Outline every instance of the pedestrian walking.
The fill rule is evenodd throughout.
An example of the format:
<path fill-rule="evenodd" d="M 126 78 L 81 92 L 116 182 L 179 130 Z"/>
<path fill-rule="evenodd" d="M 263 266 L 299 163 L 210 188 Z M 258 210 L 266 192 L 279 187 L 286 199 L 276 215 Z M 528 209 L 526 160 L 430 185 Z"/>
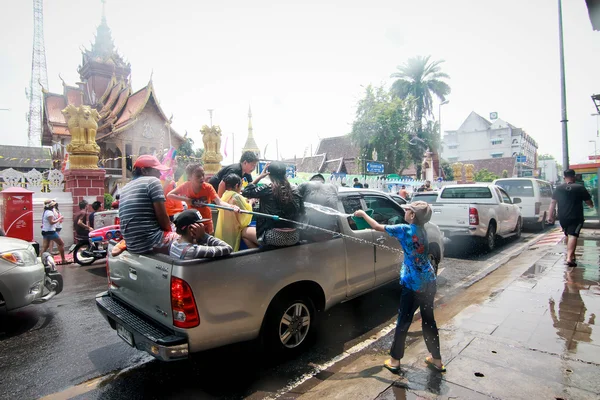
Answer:
<path fill-rule="evenodd" d="M 64 252 L 64 243 L 56 231 L 55 225 L 63 220 L 63 217 L 57 218 L 55 216 L 54 210 L 56 202 L 52 200 L 46 200 L 44 203 L 44 210 L 42 218 L 42 239 L 43 237 L 41 254 L 47 251 L 51 242 L 56 242 L 61 258 L 61 262 L 57 264 L 62 265 L 67 264 Z"/>
<path fill-rule="evenodd" d="M 566 265 L 572 267 L 577 266 L 575 258 L 575 252 L 577 245 L 577 241 L 584 222 L 584 217 L 583 204 L 584 202 L 591 208 L 595 207 L 590 194 L 587 190 L 584 185 L 575 182 L 575 171 L 572 169 L 566 169 L 563 174 L 565 183 L 559 185 L 553 193 L 552 200 L 549 207 L 548 214 L 548 223 L 553 224 L 555 220 L 555 209 L 558 204 L 558 217 L 560 224 L 567 239 L 567 248 Z"/>
<path fill-rule="evenodd" d="M 382 225 L 370 217 L 362 210 L 355 211 L 354 216 L 363 218 L 375 231 L 385 232 L 399 240 L 404 252 L 404 258 L 400 275 L 400 282 L 402 289 L 396 329 L 390 352 L 390 358 L 384 362 L 384 366 L 393 373 L 400 372 L 400 362 L 404 355 L 404 350 L 407 333 L 412 322 L 415 311 L 420 308 L 423 334 L 427 348 L 431 355 L 424 360 L 427 365 L 439 372 L 445 372 L 446 368 L 442 363 L 438 330 L 434 315 L 434 300 L 436 292 L 436 276 L 435 271 L 428 258 L 429 251 L 429 245 L 424 224 L 430 220 L 432 212 L 431 207 L 426 202 L 418 201 L 400 206 L 405 210 L 405 219 L 408 224 L 388 225 Z"/>
<path fill-rule="evenodd" d="M 54 210 L 55 219 L 59 219 L 59 221 L 62 221 L 55 224 L 55 229 L 59 236 L 62 229 L 62 222 L 64 218 L 61 212 L 60 212 L 58 204 L 56 203 L 53 212 Z M 59 254 L 58 247 L 55 243 L 51 241 L 50 251 L 52 255 L 56 255 Z M 54 250 L 55 244 L 56 246 L 56 251 Z"/>
<path fill-rule="evenodd" d="M 400 191 L 399 189 L 398 195 L 402 197 L 403 199 L 407 200 L 409 199 L 409 195 L 405 185 L 402 185 Z"/>

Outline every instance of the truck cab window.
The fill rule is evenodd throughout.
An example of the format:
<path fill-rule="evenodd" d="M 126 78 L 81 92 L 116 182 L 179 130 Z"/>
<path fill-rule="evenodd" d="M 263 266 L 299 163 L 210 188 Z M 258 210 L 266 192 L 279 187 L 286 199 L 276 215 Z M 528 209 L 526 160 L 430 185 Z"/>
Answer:
<path fill-rule="evenodd" d="M 361 200 L 359 196 L 349 196 L 341 198 L 341 201 L 344 208 L 344 212 L 347 214 L 353 214 L 356 210 L 362 209 L 362 205 Z M 352 218 L 348 216 L 348 221 L 349 225 L 352 230 L 357 230 L 356 224 Z"/>
<path fill-rule="evenodd" d="M 372 216 L 379 224 L 392 225 L 405 223 L 404 216 L 404 212 L 398 204 L 387 198 L 379 196 L 365 196 L 364 199 L 367 209 L 373 209 L 373 214 Z"/>

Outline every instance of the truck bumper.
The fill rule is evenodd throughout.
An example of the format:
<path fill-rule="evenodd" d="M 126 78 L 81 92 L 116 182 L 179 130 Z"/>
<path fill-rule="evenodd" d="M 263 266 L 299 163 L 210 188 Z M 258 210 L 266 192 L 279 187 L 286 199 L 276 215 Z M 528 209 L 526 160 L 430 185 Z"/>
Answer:
<path fill-rule="evenodd" d="M 152 322 L 150 319 L 134 311 L 121 301 L 112 296 L 107 291 L 96 295 L 96 304 L 100 313 L 107 321 L 110 325 L 127 344 L 140 350 L 145 351 L 156 358 L 163 361 L 174 361 L 188 358 L 188 345 L 186 337 L 180 336 L 164 327 Z"/>
<path fill-rule="evenodd" d="M 479 236 L 477 232 L 478 232 L 478 228 L 476 226 L 460 228 L 450 227 L 444 227 L 440 226 L 439 229 L 443 232 L 445 237 L 451 239 L 457 237 L 470 237 Z"/>

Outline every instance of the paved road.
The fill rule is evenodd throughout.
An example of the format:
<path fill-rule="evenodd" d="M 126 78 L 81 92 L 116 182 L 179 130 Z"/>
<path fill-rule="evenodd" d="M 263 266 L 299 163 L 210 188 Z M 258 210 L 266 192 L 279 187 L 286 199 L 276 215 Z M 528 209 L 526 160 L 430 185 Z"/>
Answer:
<path fill-rule="evenodd" d="M 293 361 L 266 361 L 270 358 L 256 352 L 257 347 L 250 343 L 234 345 L 196 355 L 191 360 L 172 363 L 161 363 L 127 346 L 106 323 L 95 309 L 94 295 L 106 288 L 105 264 L 99 262 L 89 267 L 61 266 L 65 281 L 65 290 L 49 303 L 29 307 L 0 317 L 0 399 L 9 398 L 29 399 L 62 392 L 62 398 L 70 397 L 91 399 L 180 398 L 264 398 L 282 389 L 288 384 L 313 371 L 315 365 L 323 364 L 364 340 L 390 323 L 396 314 L 398 287 L 392 284 L 354 300 L 337 306 L 327 312 L 318 328 L 317 340 L 312 349 Z M 524 233 L 522 239 L 505 241 L 496 251 L 487 254 L 451 243 L 447 245 L 446 258 L 440 267 L 439 294 L 444 295 L 455 291 L 460 282 L 497 261 L 513 249 L 534 238 L 538 234 Z M 92 380 L 127 368 L 127 371 L 98 385 Z"/>

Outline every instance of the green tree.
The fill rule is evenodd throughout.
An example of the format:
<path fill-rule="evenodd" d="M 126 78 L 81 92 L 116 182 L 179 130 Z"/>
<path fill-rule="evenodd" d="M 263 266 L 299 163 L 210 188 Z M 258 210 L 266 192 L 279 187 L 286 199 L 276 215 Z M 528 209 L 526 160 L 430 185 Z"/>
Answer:
<path fill-rule="evenodd" d="M 555 160 L 555 157 L 553 155 L 549 154 L 542 154 L 538 156 L 538 160 L 540 161 L 547 160 Z"/>
<path fill-rule="evenodd" d="M 503 170 L 502 173 L 502 178 L 508 178 L 508 172 L 507 170 Z"/>
<path fill-rule="evenodd" d="M 477 171 L 474 176 L 474 180 L 477 182 L 491 182 L 498 178 L 498 176 L 492 172 L 487 170 L 488 169 L 484 168 Z"/>
<path fill-rule="evenodd" d="M 384 163 L 386 169 L 384 173 L 395 173 L 402 167 L 407 167 L 410 162 L 409 141 L 409 133 L 411 129 L 411 120 L 410 116 L 411 100 L 406 100 L 391 96 L 389 92 L 382 87 L 374 87 L 370 85 L 366 88 L 364 97 L 358 101 L 355 120 L 352 125 L 351 139 L 360 149 L 361 160 L 372 160 L 373 151 L 376 151 L 378 160 Z M 361 162 L 361 169 L 364 168 L 364 162 Z"/>
<path fill-rule="evenodd" d="M 443 173 L 445 177 L 445 180 L 449 181 L 453 181 L 454 179 L 454 172 L 449 162 L 445 160 L 441 159 L 441 165 Z"/>
<path fill-rule="evenodd" d="M 443 79 L 450 79 L 449 75 L 441 71 L 440 65 L 444 60 L 430 61 L 431 56 L 417 56 L 408 60 L 405 64 L 397 67 L 398 71 L 390 75 L 393 78 L 397 78 L 393 83 L 391 87 L 391 91 L 394 96 L 404 99 L 410 96 L 415 97 L 415 120 L 417 129 L 417 133 L 420 138 L 422 119 L 432 115 L 433 94 L 441 101 L 444 101 L 446 96 L 451 93 L 451 88 Z"/>
<path fill-rule="evenodd" d="M 194 151 L 194 142 L 186 133 L 184 136 L 184 140 L 180 146 L 177 150 L 177 169 L 175 172 L 175 179 L 177 179 L 184 173 L 186 166 L 192 163 L 198 163 L 202 164 L 201 158 L 204 152 L 204 149 L 198 148 Z"/>

